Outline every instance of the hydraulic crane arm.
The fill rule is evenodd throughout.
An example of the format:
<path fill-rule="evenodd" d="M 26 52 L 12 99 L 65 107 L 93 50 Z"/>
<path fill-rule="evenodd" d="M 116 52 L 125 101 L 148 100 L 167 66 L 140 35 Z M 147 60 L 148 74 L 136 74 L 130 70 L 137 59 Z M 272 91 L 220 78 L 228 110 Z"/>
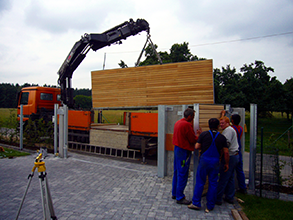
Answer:
<path fill-rule="evenodd" d="M 61 101 L 69 107 L 72 108 L 74 104 L 73 101 L 73 90 L 71 87 L 71 80 L 73 73 L 83 60 L 90 49 L 95 51 L 106 46 L 109 46 L 114 43 L 122 44 L 121 40 L 126 38 L 137 34 L 142 31 L 146 31 L 149 35 L 149 26 L 148 22 L 143 19 L 137 19 L 136 22 L 131 19 L 123 23 L 108 30 L 103 33 L 99 34 L 86 34 L 77 42 L 74 45 L 58 72 L 59 77 L 58 82 L 61 88 Z"/>

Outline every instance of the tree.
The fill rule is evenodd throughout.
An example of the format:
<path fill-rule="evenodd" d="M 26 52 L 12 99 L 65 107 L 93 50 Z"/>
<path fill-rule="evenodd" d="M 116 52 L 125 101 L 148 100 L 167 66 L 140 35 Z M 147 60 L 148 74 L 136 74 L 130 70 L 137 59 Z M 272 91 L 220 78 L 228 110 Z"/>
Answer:
<path fill-rule="evenodd" d="M 235 67 L 231 68 L 228 64 L 226 68 L 222 67 L 222 70 L 218 69 L 214 69 L 214 78 L 215 98 L 215 102 L 221 104 L 230 104 L 234 106 L 242 107 L 246 97 L 242 90 L 242 78 L 241 74 L 237 73 Z"/>
<path fill-rule="evenodd" d="M 12 85 L 14 84 L 3 83 L 1 84 L 0 85 L 0 107 L 5 108 L 16 108 L 17 106 L 17 95 L 20 90 L 21 89 L 17 86 Z"/>
<path fill-rule="evenodd" d="M 74 101 L 75 105 L 78 109 L 86 109 L 90 110 L 92 107 L 92 97 L 88 96 L 80 95 L 78 95 L 74 97 Z"/>
<path fill-rule="evenodd" d="M 255 103 L 258 107 L 258 114 L 270 110 L 268 103 L 270 103 L 273 96 L 272 93 L 270 95 L 268 91 L 273 91 L 269 90 L 271 83 L 271 78 L 269 75 L 270 72 L 274 72 L 274 69 L 270 67 L 266 67 L 262 61 L 257 61 L 248 65 L 246 63 L 240 70 L 243 74 L 243 91 L 245 95 L 246 99 L 244 106 L 247 110 L 250 108 L 250 103 Z M 275 81 L 275 79 L 272 80 Z"/>
<path fill-rule="evenodd" d="M 78 89 L 76 88 L 73 93 L 73 95 L 74 97 L 78 95 L 89 96 L 93 95 L 91 94 L 91 90 L 89 89 L 84 89 L 86 88 L 80 89 Z"/>
<path fill-rule="evenodd" d="M 276 77 L 272 77 L 269 82 L 268 86 L 266 90 L 265 103 L 266 101 L 266 109 L 270 111 L 275 111 L 284 112 L 286 108 L 285 97 L 285 93 L 283 84 L 278 80 L 277 81 Z"/>
<path fill-rule="evenodd" d="M 172 63 L 178 62 L 182 62 L 198 60 L 198 57 L 191 54 L 190 49 L 189 51 L 188 44 L 190 44 L 185 42 L 182 44 L 173 44 L 170 50 L 170 59 Z"/>
<path fill-rule="evenodd" d="M 146 59 L 143 61 L 139 63 L 139 66 L 153 65 L 158 64 L 160 63 L 156 54 L 151 45 L 152 44 L 148 44 L 148 46 L 144 49 Z M 167 57 L 169 56 L 166 52 L 162 53 L 163 52 L 158 52 L 161 59 L 163 63 L 166 63 L 166 60 L 170 59 Z M 156 50 L 158 46 L 156 45 L 154 45 L 154 47 Z"/>
<path fill-rule="evenodd" d="M 195 55 L 191 54 L 191 53 L 188 47 L 188 43 L 185 42 L 181 44 L 176 43 L 171 46 L 170 53 L 169 55 L 168 52 L 158 52 L 159 55 L 162 61 L 162 63 L 169 63 L 182 62 L 199 60 L 203 60 L 206 58 L 199 58 Z M 145 48 L 145 55 L 146 59 L 139 64 L 139 66 L 153 65 L 158 64 L 160 63 L 155 52 L 150 44 Z M 159 46 L 155 45 L 154 45 L 155 49 Z"/>
<path fill-rule="evenodd" d="M 287 117 L 289 120 L 289 115 L 291 112 L 291 119 L 293 116 L 293 79 L 291 76 L 291 78 L 286 80 L 284 84 L 285 103 L 285 112 L 287 113 Z"/>

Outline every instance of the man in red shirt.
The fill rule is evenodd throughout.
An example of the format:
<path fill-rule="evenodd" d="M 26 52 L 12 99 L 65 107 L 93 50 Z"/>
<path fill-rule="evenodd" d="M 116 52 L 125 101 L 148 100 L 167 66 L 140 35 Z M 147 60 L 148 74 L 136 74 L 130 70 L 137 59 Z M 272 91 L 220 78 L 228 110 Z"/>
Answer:
<path fill-rule="evenodd" d="M 185 198 L 184 192 L 187 182 L 191 155 L 195 148 L 195 143 L 196 143 L 201 132 L 201 128 L 197 132 L 198 137 L 195 134 L 192 124 L 194 117 L 194 110 L 188 107 L 184 112 L 184 117 L 176 122 L 174 126 L 173 138 L 174 152 L 174 169 L 172 185 L 172 198 L 177 200 L 177 203 L 180 204 L 188 205 L 192 202 Z"/>

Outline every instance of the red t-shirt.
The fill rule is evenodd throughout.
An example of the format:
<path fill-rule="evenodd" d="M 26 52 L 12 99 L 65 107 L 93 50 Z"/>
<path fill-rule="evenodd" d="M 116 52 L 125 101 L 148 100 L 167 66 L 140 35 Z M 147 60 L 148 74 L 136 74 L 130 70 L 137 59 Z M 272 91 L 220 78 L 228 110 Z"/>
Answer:
<path fill-rule="evenodd" d="M 236 132 L 237 134 L 237 138 L 238 138 L 238 133 L 240 134 L 240 139 L 241 139 L 243 133 L 243 128 L 240 125 L 234 125 L 232 126 Z M 237 130 L 238 130 L 238 133 L 237 133 Z M 237 128 L 235 129 L 235 128 Z M 234 127 L 235 126 L 235 127 Z M 237 130 L 236 129 L 237 129 Z"/>
<path fill-rule="evenodd" d="M 191 123 L 186 121 L 186 120 L 184 117 L 176 122 L 174 126 L 173 139 L 173 145 L 175 145 L 183 149 L 189 150 L 190 151 L 194 151 L 195 147 L 195 143 L 196 143 L 198 138 L 195 134 L 194 130 Z"/>

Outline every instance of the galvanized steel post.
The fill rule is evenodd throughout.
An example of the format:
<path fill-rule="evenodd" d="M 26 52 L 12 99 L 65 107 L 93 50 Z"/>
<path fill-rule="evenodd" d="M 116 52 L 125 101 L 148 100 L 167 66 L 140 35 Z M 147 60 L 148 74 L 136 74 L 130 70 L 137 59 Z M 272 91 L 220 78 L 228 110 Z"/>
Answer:
<path fill-rule="evenodd" d="M 249 167 L 249 189 L 254 190 L 255 190 L 255 169 L 256 163 L 256 149 L 257 131 L 257 104 L 250 104 L 250 148 Z"/>
<path fill-rule="evenodd" d="M 20 119 L 20 150 L 23 150 L 23 105 L 20 105 L 20 117 L 19 115 Z"/>
<path fill-rule="evenodd" d="M 199 162 L 199 152 L 198 150 L 194 150 L 193 159 L 194 164 L 193 165 L 193 189 L 194 189 L 196 182 L 196 174 Z M 196 132 L 199 128 L 199 104 L 194 104 L 195 115 L 193 123 L 194 123 L 193 126 L 195 132 L 196 134 Z"/>
<path fill-rule="evenodd" d="M 68 144 L 68 107 L 67 105 L 63 105 L 64 111 L 64 158 L 67 158 Z"/>
<path fill-rule="evenodd" d="M 57 125 L 58 127 L 57 123 L 58 117 L 57 113 L 59 105 L 60 104 L 54 104 L 54 155 L 58 154 L 57 153 L 58 139 Z"/>
<path fill-rule="evenodd" d="M 166 176 L 167 171 L 167 167 L 166 165 L 167 161 L 166 160 L 165 140 L 166 134 L 166 114 L 165 105 L 159 105 L 158 108 L 158 159 L 157 165 L 158 163 L 158 177 L 162 178 L 165 176 Z"/>
<path fill-rule="evenodd" d="M 59 120 L 59 155 L 62 159 L 64 156 L 64 110 L 61 106 L 58 110 Z"/>

